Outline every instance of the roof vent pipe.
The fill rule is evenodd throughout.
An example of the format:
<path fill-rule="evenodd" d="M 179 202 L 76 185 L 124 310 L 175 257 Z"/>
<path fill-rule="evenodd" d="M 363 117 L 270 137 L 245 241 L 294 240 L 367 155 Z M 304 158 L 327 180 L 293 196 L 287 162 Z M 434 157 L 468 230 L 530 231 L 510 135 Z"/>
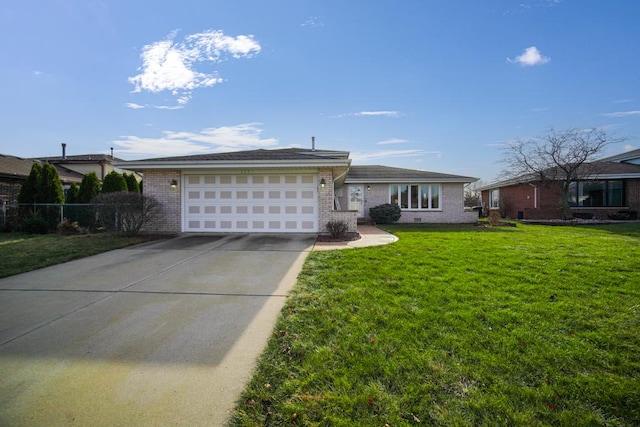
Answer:
<path fill-rule="evenodd" d="M 315 136 L 313 136 L 311 137 L 312 145 L 312 151 L 315 151 Z"/>
<path fill-rule="evenodd" d="M 110 149 L 111 155 L 111 159 L 114 159 L 113 148 L 112 146 Z"/>
<path fill-rule="evenodd" d="M 61 144 L 62 148 L 62 159 L 65 160 L 66 160 L 66 143 L 63 143 Z"/>

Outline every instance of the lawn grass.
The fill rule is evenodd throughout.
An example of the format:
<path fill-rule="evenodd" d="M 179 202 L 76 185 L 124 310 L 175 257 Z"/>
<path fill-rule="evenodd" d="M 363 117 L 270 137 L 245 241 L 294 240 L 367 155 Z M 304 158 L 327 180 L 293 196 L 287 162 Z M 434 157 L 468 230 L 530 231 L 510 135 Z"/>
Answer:
<path fill-rule="evenodd" d="M 576 227 L 527 226 L 509 227 L 427 227 L 395 226 L 388 228 L 401 239 L 388 246 L 311 253 L 286 305 L 256 371 L 239 402 L 230 424 L 238 426 L 287 425 L 325 426 L 480 425 L 640 425 L 640 225 Z"/>
<path fill-rule="evenodd" d="M 65 236 L 54 234 L 40 235 L 17 233 L 0 233 L 0 278 L 9 276 L 61 263 L 136 244 L 148 240 L 146 236 L 130 237 L 123 237 L 105 233 Z"/>

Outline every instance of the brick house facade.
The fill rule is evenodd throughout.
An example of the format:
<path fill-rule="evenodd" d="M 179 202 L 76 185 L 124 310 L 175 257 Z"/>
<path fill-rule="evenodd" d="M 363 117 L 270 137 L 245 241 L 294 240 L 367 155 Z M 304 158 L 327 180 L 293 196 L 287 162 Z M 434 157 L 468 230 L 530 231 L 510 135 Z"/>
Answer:
<path fill-rule="evenodd" d="M 477 221 L 477 213 L 463 211 L 464 185 L 477 179 L 423 171 L 377 166 L 351 166 L 348 152 L 293 148 L 274 150 L 262 150 L 142 160 L 118 163 L 117 165 L 144 174 L 144 194 L 155 197 L 163 207 L 158 219 L 146 227 L 147 231 L 169 233 L 192 232 L 324 232 L 329 221 L 344 221 L 349 232 L 356 232 L 358 220 L 366 218 L 370 207 L 390 202 L 390 191 L 399 192 L 398 203 L 412 203 L 404 207 L 400 222 L 449 223 L 471 223 Z M 358 186 L 362 199 L 356 208 L 347 193 L 354 186 Z M 416 199 L 416 193 L 421 195 L 420 203 Z"/>
<path fill-rule="evenodd" d="M 575 199 L 571 199 L 571 211 L 575 216 L 591 217 L 595 219 L 607 219 L 613 217 L 621 212 L 629 212 L 632 218 L 640 211 L 640 165 L 631 163 L 602 161 L 598 174 L 575 183 Z M 481 194 L 483 211 L 488 214 L 495 213 L 504 218 L 532 220 L 541 219 L 557 219 L 562 218 L 562 210 L 560 205 L 562 194 L 560 182 L 542 182 L 533 180 L 522 182 L 517 179 L 490 184 L 481 188 Z M 580 188 L 591 185 L 602 186 L 590 194 L 583 191 L 579 194 Z M 606 194 L 610 187 L 609 183 L 615 183 L 615 196 Z M 588 203 L 580 203 L 587 199 Z"/>

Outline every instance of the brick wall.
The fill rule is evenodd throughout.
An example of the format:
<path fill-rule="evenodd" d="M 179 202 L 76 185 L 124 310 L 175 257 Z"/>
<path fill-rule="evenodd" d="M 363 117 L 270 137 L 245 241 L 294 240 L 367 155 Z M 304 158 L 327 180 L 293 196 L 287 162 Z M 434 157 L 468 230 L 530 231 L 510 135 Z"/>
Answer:
<path fill-rule="evenodd" d="M 437 211 L 403 211 L 399 223 L 431 223 L 435 224 L 452 223 L 475 223 L 478 219 L 478 212 L 464 212 L 464 187 L 462 183 L 443 183 L 441 186 L 441 210 Z M 389 184 L 364 184 L 365 198 L 364 211 L 365 217 L 369 217 L 369 208 L 389 203 Z M 370 190 L 366 189 L 370 186 Z"/>
<path fill-rule="evenodd" d="M 630 210 L 635 211 L 640 213 L 640 179 L 630 179 L 625 181 L 626 187 L 626 203 Z"/>
<path fill-rule="evenodd" d="M 21 187 L 24 180 L 3 179 L 0 183 L 0 201 L 14 202 L 18 200 L 17 199 Z"/>
<path fill-rule="evenodd" d="M 318 224 L 320 233 L 326 232 L 326 224 L 330 221 L 344 221 L 348 227 L 347 232 L 357 232 L 357 212 L 346 210 L 346 204 L 341 206 L 343 209 L 339 211 L 334 210 L 334 186 L 332 172 L 330 168 L 319 168 L 318 175 L 318 182 L 324 179 L 326 183 L 325 188 L 318 188 L 318 197 L 319 219 Z"/>
<path fill-rule="evenodd" d="M 372 184 L 368 185 L 363 185 L 365 198 L 364 203 L 364 216 L 369 218 L 369 211 L 371 207 L 379 206 L 380 205 L 389 203 L 389 184 Z M 366 189 L 370 186 L 370 190 Z"/>
<path fill-rule="evenodd" d="M 539 207 L 541 202 L 542 190 L 539 186 L 533 187 L 527 184 L 513 186 L 500 189 L 500 194 L 501 214 L 509 218 L 518 218 L 518 213 L 521 212 L 524 216 L 524 209 L 536 209 L 536 199 Z"/>
<path fill-rule="evenodd" d="M 562 218 L 562 212 L 560 208 L 559 183 L 556 188 L 544 186 L 540 183 L 535 183 L 537 188 L 537 208 L 534 202 L 534 188 L 527 184 L 514 185 L 500 188 L 501 213 L 508 218 L 518 218 L 518 212 L 522 212 L 525 219 L 557 219 Z M 626 192 L 625 197 L 627 207 L 574 207 L 570 210 L 575 213 L 591 213 L 597 219 L 607 219 L 609 215 L 627 209 L 640 212 L 640 180 L 625 180 Z M 486 210 L 489 202 L 488 198 L 489 190 L 484 190 L 482 194 L 482 203 Z"/>
<path fill-rule="evenodd" d="M 464 187 L 462 183 L 443 183 L 441 186 L 441 193 L 440 201 L 442 210 L 438 211 L 403 211 L 399 223 L 420 223 L 443 224 L 466 223 L 476 223 L 478 219 L 478 212 L 465 212 L 464 207 Z"/>
<path fill-rule="evenodd" d="M 182 214 L 181 209 L 181 178 L 180 171 L 176 170 L 165 170 L 155 171 L 152 170 L 144 172 L 143 192 L 146 196 L 151 196 L 157 199 L 161 206 L 161 211 L 157 219 L 148 224 L 143 231 L 149 232 L 168 233 L 172 234 L 181 232 L 181 218 Z M 172 189 L 170 185 L 172 180 L 176 180 L 179 184 L 178 189 Z"/>

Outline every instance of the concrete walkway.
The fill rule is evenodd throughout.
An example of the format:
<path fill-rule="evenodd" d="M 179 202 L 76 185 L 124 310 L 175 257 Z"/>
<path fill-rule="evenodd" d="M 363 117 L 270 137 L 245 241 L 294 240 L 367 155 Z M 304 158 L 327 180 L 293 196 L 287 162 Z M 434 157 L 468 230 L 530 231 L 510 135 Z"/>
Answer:
<path fill-rule="evenodd" d="M 360 239 L 346 242 L 316 242 L 312 250 L 331 250 L 340 249 L 359 248 L 364 247 L 385 245 L 391 243 L 396 242 L 399 238 L 376 227 L 368 225 L 358 225 L 358 232 L 360 235 Z"/>
<path fill-rule="evenodd" d="M 316 235 L 235 235 L 219 236 L 191 235 L 110 252 L 0 280 L 0 425 L 23 426 L 59 425 L 98 426 L 155 426 L 162 425 L 213 426 L 225 424 L 271 333 L 278 315 L 310 251 L 382 244 L 394 240 L 373 227 L 361 230 L 362 239 L 342 245 L 314 244 Z"/>

